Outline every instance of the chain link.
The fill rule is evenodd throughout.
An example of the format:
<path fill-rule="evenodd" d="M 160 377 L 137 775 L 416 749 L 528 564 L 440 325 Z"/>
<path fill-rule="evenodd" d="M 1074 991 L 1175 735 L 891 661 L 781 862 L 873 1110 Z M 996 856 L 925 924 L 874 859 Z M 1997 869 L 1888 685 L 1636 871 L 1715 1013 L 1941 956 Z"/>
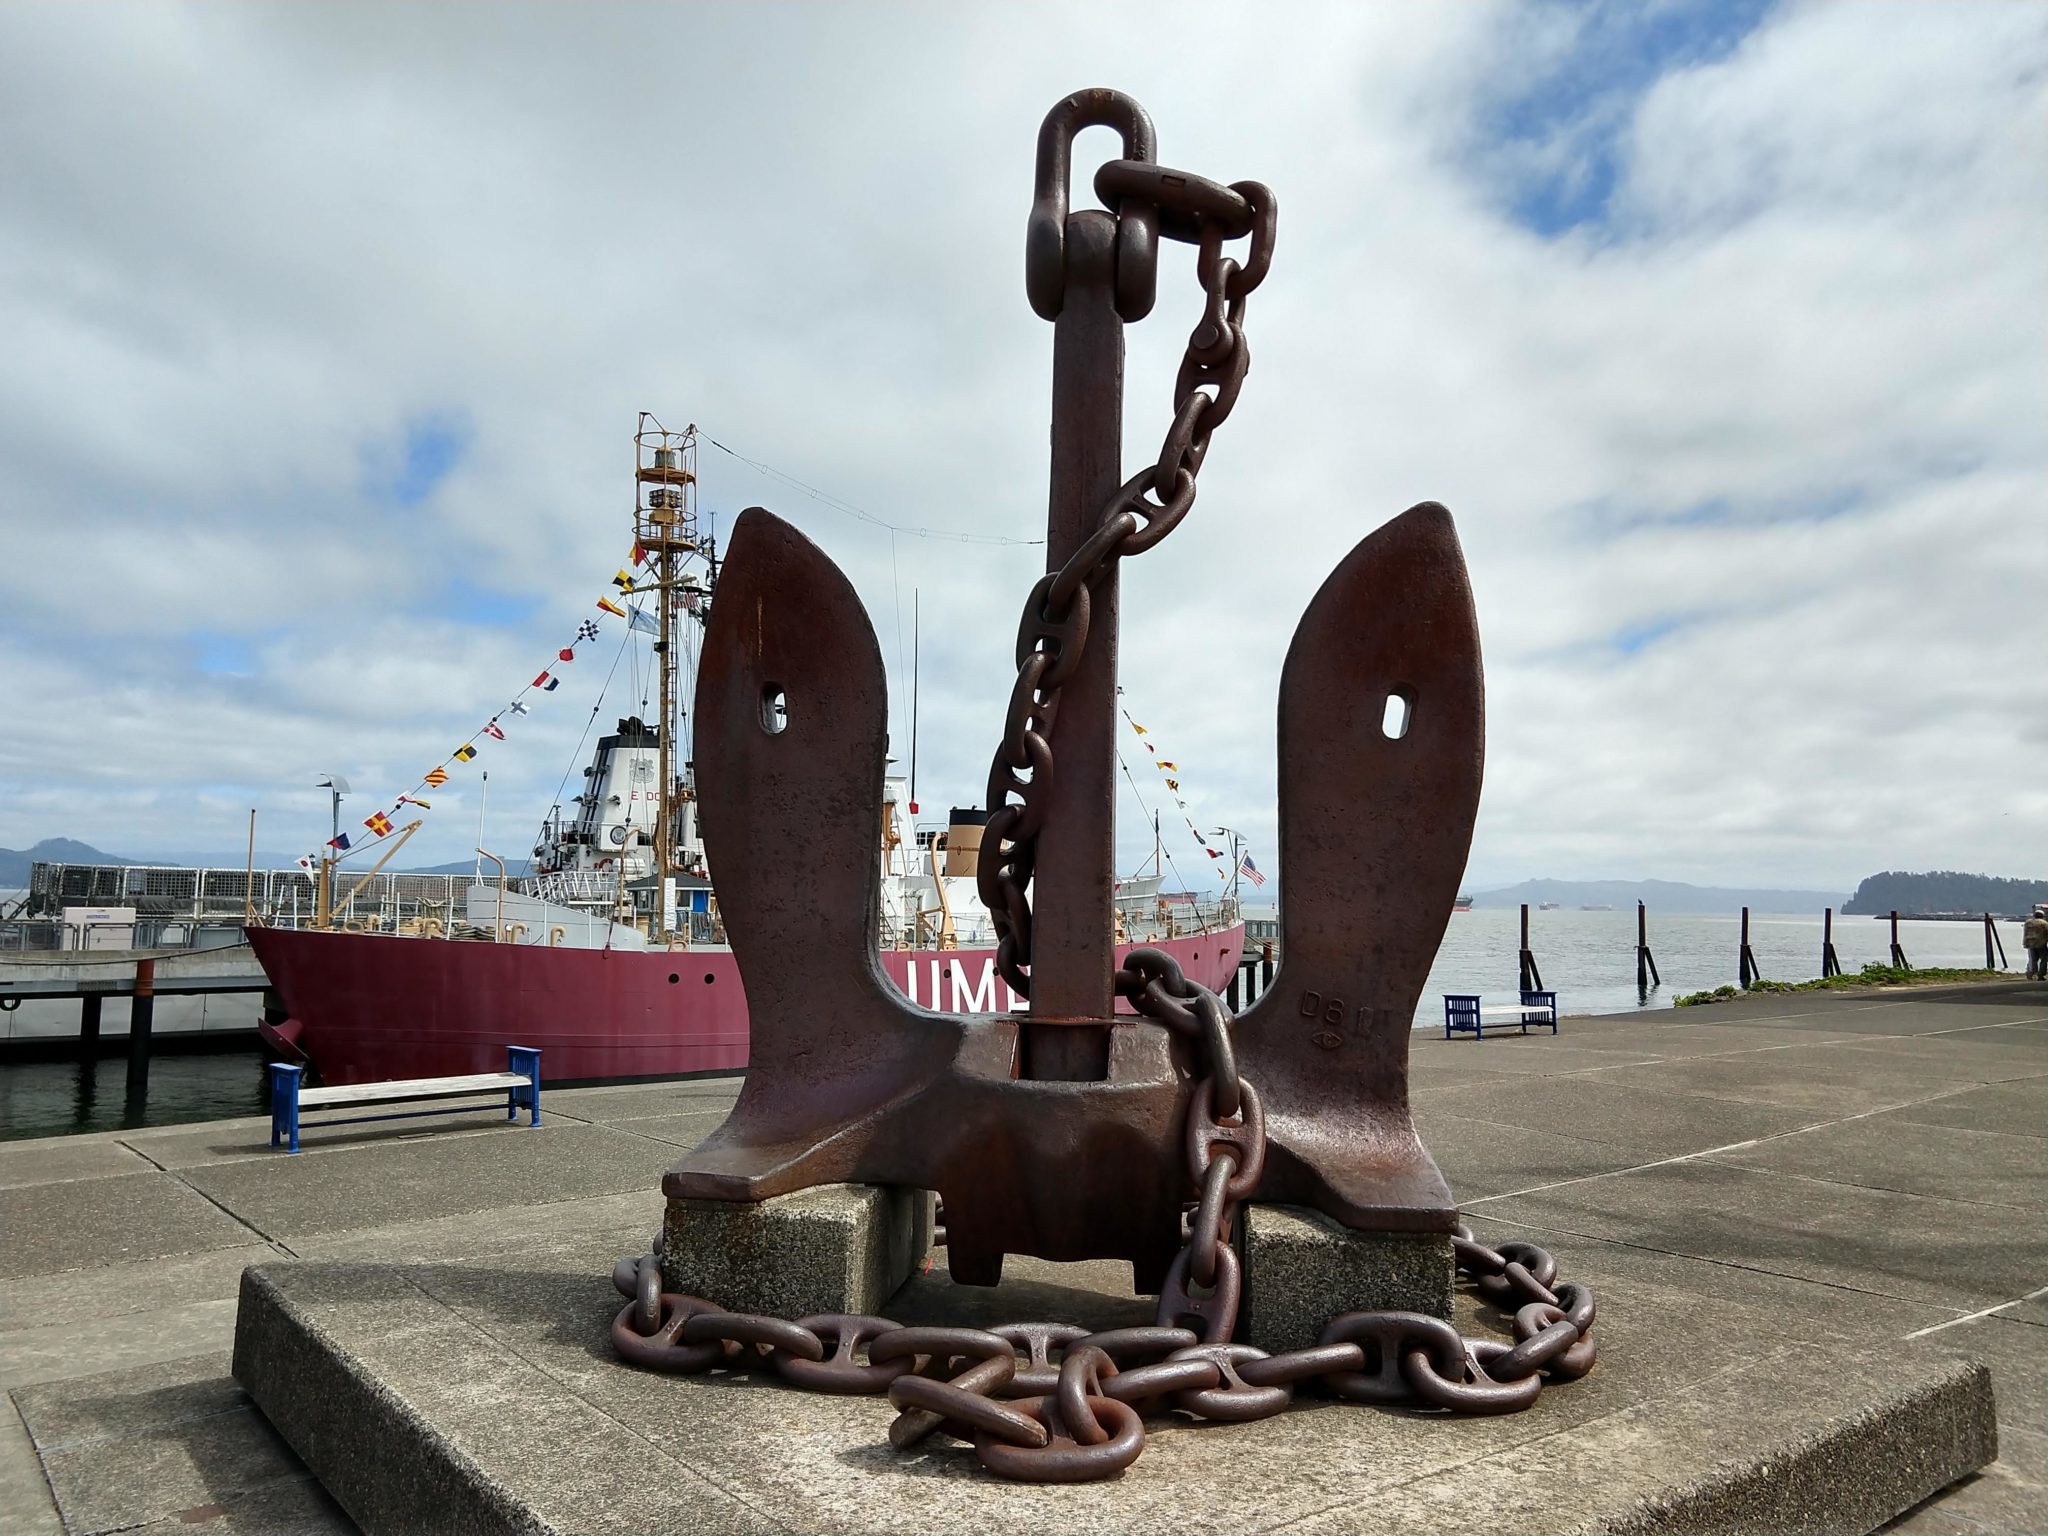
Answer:
<path fill-rule="evenodd" d="M 1062 692 L 1087 646 L 1091 595 L 1122 559 L 1154 548 L 1180 523 L 1195 502 L 1196 482 L 1214 431 L 1230 416 L 1251 362 L 1243 324 L 1246 298 L 1269 271 L 1278 208 L 1271 190 L 1256 182 L 1218 183 L 1136 159 L 1107 162 L 1096 176 L 1096 191 L 1123 222 L 1156 213 L 1160 235 L 1197 244 L 1197 272 L 1204 298 L 1203 315 L 1192 333 L 1176 378 L 1173 416 L 1157 459 L 1126 481 L 1106 502 L 1094 533 L 1034 587 L 1025 604 L 1017 638 L 1017 678 L 987 785 L 988 820 L 976 883 L 997 934 L 997 969 L 1017 995 L 1029 997 L 1032 938 L 1030 886 L 1055 764 L 1050 739 Z M 1223 253 L 1225 242 L 1249 235 L 1251 244 L 1243 265 Z"/>
<path fill-rule="evenodd" d="M 827 1392 L 885 1395 L 899 1411 L 887 1434 L 892 1445 L 907 1451 L 935 1432 L 972 1443 L 982 1463 L 1000 1476 L 1030 1481 L 1083 1481 L 1112 1475 L 1135 1460 L 1144 1445 L 1143 1411 L 1169 1408 L 1209 1421 L 1247 1422 L 1283 1412 L 1301 1387 L 1364 1403 L 1433 1407 L 1471 1416 L 1524 1411 L 1546 1385 L 1582 1377 L 1595 1365 L 1594 1297 L 1584 1284 L 1555 1284 L 1556 1302 L 1529 1301 L 1513 1315 L 1514 1342 L 1465 1338 L 1443 1319 L 1410 1311 L 1354 1311 L 1330 1319 L 1314 1346 L 1275 1353 L 1168 1324 L 1089 1333 L 1078 1326 L 1032 1321 L 991 1329 L 898 1325 L 885 1318 L 827 1314 L 792 1321 L 726 1311 L 700 1298 L 661 1292 L 657 1328 L 638 1327 L 639 1297 L 647 1275 L 659 1276 L 659 1255 L 621 1259 L 613 1283 L 629 1300 L 611 1326 L 615 1352 L 629 1363 L 672 1374 L 775 1372 L 792 1383 Z M 1460 1225 L 1453 1240 L 1458 1271 L 1477 1283 L 1518 1265 L 1556 1281 L 1556 1261 L 1533 1243 L 1486 1247 Z"/>

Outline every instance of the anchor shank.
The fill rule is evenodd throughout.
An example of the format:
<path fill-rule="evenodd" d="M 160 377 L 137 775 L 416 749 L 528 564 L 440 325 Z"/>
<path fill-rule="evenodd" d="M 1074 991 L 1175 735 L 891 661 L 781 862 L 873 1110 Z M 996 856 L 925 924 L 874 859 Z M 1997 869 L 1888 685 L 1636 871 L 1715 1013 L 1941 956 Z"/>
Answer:
<path fill-rule="evenodd" d="M 1056 767 L 1036 861 L 1031 1020 L 1024 1029 L 1021 1075 L 1044 1080 L 1102 1080 L 1107 1074 L 1109 1028 L 1093 1021 L 1110 1019 L 1113 1007 L 1114 754 L 1119 580 L 1114 566 L 1093 591 L 1085 656 L 1064 687 L 1050 738 Z M 1098 528 L 1104 507 L 1121 482 L 1121 419 L 1124 359 L 1123 324 L 1114 307 L 1116 224 L 1108 213 L 1090 210 L 1067 217 L 1065 297 L 1055 326 L 1047 569 L 1056 569 Z"/>

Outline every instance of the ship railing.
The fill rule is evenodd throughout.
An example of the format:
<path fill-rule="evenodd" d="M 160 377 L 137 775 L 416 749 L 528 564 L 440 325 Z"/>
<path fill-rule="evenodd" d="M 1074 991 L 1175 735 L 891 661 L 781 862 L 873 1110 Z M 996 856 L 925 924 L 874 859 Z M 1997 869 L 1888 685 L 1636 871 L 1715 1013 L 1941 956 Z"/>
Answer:
<path fill-rule="evenodd" d="M 315 908 L 314 876 L 302 869 L 259 870 L 156 866 L 86 865 L 37 862 L 32 867 L 25 918 L 60 924 L 65 907 L 93 906 L 135 909 L 138 929 L 157 923 L 164 943 L 148 947 L 176 947 L 202 942 L 193 927 L 237 926 L 251 913 L 260 924 L 293 927 L 310 925 Z M 469 877 L 378 872 L 342 903 L 334 915 L 338 925 L 398 932 L 426 917 L 446 921 Z M 356 885 L 345 866 L 337 873 L 337 890 L 348 893 Z"/>

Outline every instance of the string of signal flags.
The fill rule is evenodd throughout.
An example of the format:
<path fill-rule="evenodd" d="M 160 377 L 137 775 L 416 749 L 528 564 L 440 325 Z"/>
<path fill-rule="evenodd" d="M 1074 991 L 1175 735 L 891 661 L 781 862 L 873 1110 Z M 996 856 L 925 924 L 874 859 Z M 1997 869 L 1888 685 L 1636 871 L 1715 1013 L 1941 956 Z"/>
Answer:
<path fill-rule="evenodd" d="M 1202 848 L 1221 881 L 1227 885 L 1231 877 L 1231 868 L 1226 854 L 1211 846 L 1189 815 L 1186 801 L 1182 798 L 1178 763 L 1160 756 L 1150 738 L 1150 731 L 1135 720 L 1119 697 L 1118 710 L 1142 744 L 1181 813 L 1190 833 Z M 1256 887 L 1263 886 L 1266 877 L 1254 864 L 1248 848 L 1235 870 Z"/>
<path fill-rule="evenodd" d="M 506 741 L 506 724 L 530 713 L 529 697 L 554 692 L 561 684 L 561 668 L 576 661 L 578 646 L 595 642 L 602 633 L 599 622 L 588 618 L 579 623 L 574 635 L 534 677 L 441 762 L 425 772 L 411 791 L 397 795 L 389 809 L 379 809 L 363 820 L 364 833 L 343 832 L 324 843 L 327 854 L 337 858 L 376 847 L 399 831 L 398 821 L 407 805 L 424 811 L 433 809 L 425 794 L 447 785 L 455 774 L 477 759 L 485 741 Z M 629 632 L 659 633 L 659 621 L 635 604 L 622 604 L 607 594 L 598 598 L 595 605 L 599 611 L 627 620 Z M 621 568 L 611 582 L 622 597 L 635 593 L 633 569 Z M 636 543 L 630 555 L 630 567 L 637 567 L 645 561 L 645 551 Z M 323 854 L 308 854 L 297 861 L 302 868 L 313 869 Z"/>

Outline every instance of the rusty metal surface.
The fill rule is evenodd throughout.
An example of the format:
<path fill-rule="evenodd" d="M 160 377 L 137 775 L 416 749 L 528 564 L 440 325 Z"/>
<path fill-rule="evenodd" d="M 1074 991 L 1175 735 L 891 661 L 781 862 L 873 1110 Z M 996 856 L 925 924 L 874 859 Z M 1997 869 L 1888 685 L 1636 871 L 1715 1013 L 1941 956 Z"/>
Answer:
<path fill-rule="evenodd" d="M 1365 539 L 1322 587 L 1297 631 L 1280 689 L 1281 858 L 1286 870 L 1285 960 L 1274 988 L 1235 1028 L 1215 997 L 1150 962 L 1112 970 L 1111 919 L 1117 563 L 1161 540 L 1187 514 L 1213 432 L 1232 412 L 1249 367 L 1244 302 L 1271 266 L 1277 202 L 1258 182 L 1224 185 L 1156 166 L 1151 123 L 1129 98 L 1096 90 L 1060 102 L 1043 126 L 1026 264 L 1033 307 L 1056 321 L 1048 573 L 1027 602 L 1014 692 L 991 778 L 982 890 L 998 922 L 1002 971 L 1031 1001 L 1027 1016 L 949 1017 L 911 1005 L 882 978 L 875 939 L 887 701 L 880 649 L 852 588 L 824 553 L 763 508 L 739 518 L 699 669 L 696 758 L 706 843 L 753 1020 L 750 1072 L 732 1114 L 663 1180 L 669 1196 L 751 1201 L 830 1181 L 905 1184 L 941 1193 L 954 1278 L 993 1284 L 1006 1254 L 1131 1260 L 1140 1291 L 1166 1290 L 1162 1322 L 1193 1321 L 1209 1342 L 1227 1340 L 1234 1311 L 1230 1211 L 1246 1197 L 1310 1205 L 1357 1229 L 1449 1230 L 1455 1208 L 1407 1113 L 1407 1023 L 1451 908 L 1477 807 L 1482 703 L 1471 597 L 1448 513 L 1420 506 Z M 1203 304 L 1174 387 L 1174 414 L 1157 462 L 1121 479 L 1122 329 L 1161 236 L 1195 243 Z M 1090 122 L 1118 127 L 1126 154 L 1096 177 L 1116 213 L 1067 211 L 1072 133 Z M 1379 728 L 1390 691 L 1414 704 L 1408 733 L 1390 741 Z M 1183 1241 L 1183 1211 L 1202 1196 L 1192 1240 Z M 1115 1020 L 1119 993 L 1145 1017 Z M 1249 238 L 1242 264 L 1224 246 Z"/>
<path fill-rule="evenodd" d="M 991 1330 L 897 1325 L 885 1318 L 825 1314 L 795 1321 L 728 1312 L 701 1298 L 662 1292 L 655 1323 L 642 1323 L 640 1299 L 660 1265 L 656 1253 L 619 1261 L 613 1285 L 630 1299 L 611 1326 L 614 1351 L 630 1365 L 671 1374 L 775 1375 L 815 1391 L 886 1396 L 898 1412 L 886 1435 L 896 1449 L 910 1450 L 936 1432 L 974 1444 L 979 1461 L 998 1476 L 1037 1482 L 1087 1481 L 1114 1476 L 1143 1453 L 1145 1412 L 1169 1408 L 1214 1422 L 1244 1423 L 1285 1412 L 1302 1388 L 1382 1407 L 1424 1406 L 1477 1415 L 1519 1412 L 1533 1405 L 1545 1385 L 1583 1377 L 1596 1364 L 1594 1297 L 1584 1285 L 1556 1283 L 1556 1261 L 1533 1244 L 1486 1247 L 1460 1226 L 1453 1241 L 1457 1267 L 1499 1307 L 1513 1307 L 1514 1342 L 1463 1338 L 1443 1319 L 1407 1312 L 1349 1312 L 1330 1319 L 1316 1345 L 1276 1354 L 1187 1329 L 1167 1326 L 1090 1333 L 1068 1324 L 1018 1323 Z"/>
<path fill-rule="evenodd" d="M 619 1357 L 653 1371 L 773 1372 L 816 1391 L 886 1394 L 899 1410 L 888 1439 L 904 1449 L 937 1432 L 967 1440 L 998 1476 L 1050 1483 L 1113 1477 L 1143 1452 L 1145 1406 L 1237 1423 L 1285 1412 L 1298 1388 L 1470 1414 L 1517 1412 L 1594 1365 L 1594 1300 L 1534 1244 L 1479 1245 L 1464 1228 L 1408 1113 L 1409 1022 L 1449 917 L 1476 815 L 1482 767 L 1483 689 L 1473 602 L 1450 514 L 1426 502 L 1362 539 L 1322 586 L 1293 636 L 1279 691 L 1280 855 L 1287 883 L 1282 969 L 1241 1020 L 1158 949 L 1112 959 L 1113 770 L 1119 563 L 1156 545 L 1187 515 L 1214 430 L 1232 413 L 1249 367 L 1244 302 L 1270 269 L 1278 205 L 1260 183 L 1220 184 L 1157 165 L 1151 121 L 1129 97 L 1091 90 L 1059 102 L 1042 125 L 1025 267 L 1032 307 L 1056 323 L 1048 571 L 1025 601 L 1016 678 L 990 775 L 980 891 L 998 926 L 998 969 L 1031 1006 L 1025 1017 L 935 1015 L 887 986 L 875 950 L 886 702 L 880 650 L 850 585 L 820 550 L 759 507 L 740 517 L 699 671 L 697 760 L 707 846 L 754 1021 L 750 1074 L 727 1121 L 664 1178 L 669 1196 L 753 1201 L 827 1181 L 901 1184 L 939 1191 L 948 1261 L 957 1281 L 993 1284 L 1006 1254 L 1131 1260 L 1138 1290 L 1160 1293 L 1155 1326 L 1090 1335 L 1068 1324 L 900 1328 L 886 1318 L 822 1315 L 793 1321 L 737 1313 L 663 1288 L 658 1254 L 619 1262 L 613 1284 L 630 1299 L 611 1330 Z M 1316 1207 L 1354 1229 L 1451 1231 L 1457 1267 L 1494 1306 L 1514 1309 L 1514 1343 L 1464 1339 L 1444 1320 L 1405 1312 L 1343 1313 L 1313 1347 L 1274 1356 L 1232 1341 L 1240 1290 L 1235 1214 L 1251 1198 Z M 1152 308 L 1160 238 L 1195 243 L 1204 308 L 1187 345 L 1158 462 L 1121 479 L 1122 325 Z M 1127 157 L 1100 168 L 1094 185 L 1115 213 L 1069 212 L 1072 136 L 1090 123 L 1117 127 Z M 1222 248 L 1250 238 L 1242 265 Z"/>

